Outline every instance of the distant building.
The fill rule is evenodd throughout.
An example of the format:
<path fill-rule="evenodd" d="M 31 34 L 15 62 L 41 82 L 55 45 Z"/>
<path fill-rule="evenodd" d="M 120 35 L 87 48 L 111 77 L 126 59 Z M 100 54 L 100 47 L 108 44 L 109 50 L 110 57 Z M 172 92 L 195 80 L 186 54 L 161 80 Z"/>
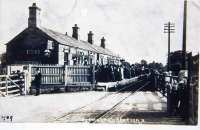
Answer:
<path fill-rule="evenodd" d="M 73 31 L 72 36 L 66 34 L 62 34 L 58 32 L 40 26 L 39 13 L 41 9 L 37 7 L 35 3 L 29 8 L 28 27 L 20 33 L 9 42 L 7 44 L 7 64 L 43 64 L 76 65 L 101 64 L 119 64 L 120 60 L 120 57 L 113 53 L 113 52 L 106 48 L 105 42 L 105 38 L 102 37 L 100 46 L 95 45 L 93 42 L 93 33 L 90 31 L 88 34 L 88 40 L 86 41 L 80 40 L 78 32 L 79 28 L 76 23 L 73 28 L 72 26 Z"/>

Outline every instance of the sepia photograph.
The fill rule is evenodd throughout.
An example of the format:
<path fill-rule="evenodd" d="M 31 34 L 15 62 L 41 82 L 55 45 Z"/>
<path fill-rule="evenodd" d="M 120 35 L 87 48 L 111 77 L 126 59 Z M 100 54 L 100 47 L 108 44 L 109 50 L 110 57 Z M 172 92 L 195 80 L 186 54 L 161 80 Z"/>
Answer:
<path fill-rule="evenodd" d="M 200 0 L 84 0 L 0 0 L 0 125 L 21 123 L 25 124 L 29 123 L 34 124 L 40 123 L 57 124 L 96 124 L 126 125 L 137 126 L 138 124 L 147 125 L 186 126 L 196 126 L 200 123 L 198 122 L 199 96 L 199 65 L 200 31 Z"/>

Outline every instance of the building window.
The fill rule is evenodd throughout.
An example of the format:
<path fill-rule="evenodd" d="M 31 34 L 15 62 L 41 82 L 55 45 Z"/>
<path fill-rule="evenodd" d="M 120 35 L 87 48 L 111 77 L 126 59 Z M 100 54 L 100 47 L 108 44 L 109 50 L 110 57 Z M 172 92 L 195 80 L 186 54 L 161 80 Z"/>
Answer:
<path fill-rule="evenodd" d="M 101 59 L 101 65 L 103 65 L 104 64 L 103 59 L 102 57 Z"/>
<path fill-rule="evenodd" d="M 97 55 L 97 59 L 99 62 L 99 52 Z"/>
<path fill-rule="evenodd" d="M 26 50 L 26 54 L 29 55 L 40 55 L 41 51 L 40 53 L 40 50 Z"/>
<path fill-rule="evenodd" d="M 49 40 L 48 39 L 47 46 L 48 51 L 49 50 L 53 50 L 54 48 L 54 46 L 53 41 Z"/>
<path fill-rule="evenodd" d="M 68 53 L 64 53 L 64 64 L 67 65 L 68 65 L 69 61 L 68 57 Z"/>
<path fill-rule="evenodd" d="M 90 64 L 94 63 L 93 62 L 92 58 L 90 58 Z"/>
<path fill-rule="evenodd" d="M 74 54 L 72 55 L 73 65 L 77 65 L 77 56 Z"/>
<path fill-rule="evenodd" d="M 84 58 L 84 64 L 82 65 L 88 65 L 88 59 L 86 58 Z"/>

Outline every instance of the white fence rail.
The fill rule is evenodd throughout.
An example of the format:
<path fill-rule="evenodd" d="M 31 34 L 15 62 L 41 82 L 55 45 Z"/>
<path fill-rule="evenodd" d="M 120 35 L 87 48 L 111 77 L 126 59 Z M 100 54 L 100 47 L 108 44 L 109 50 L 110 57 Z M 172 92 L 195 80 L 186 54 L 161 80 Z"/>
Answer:
<path fill-rule="evenodd" d="M 6 96 L 10 95 L 17 96 L 22 94 L 22 90 L 24 90 L 24 78 L 19 76 L 20 75 L 14 74 L 12 75 L 0 75 L 0 95 L 2 96 Z"/>

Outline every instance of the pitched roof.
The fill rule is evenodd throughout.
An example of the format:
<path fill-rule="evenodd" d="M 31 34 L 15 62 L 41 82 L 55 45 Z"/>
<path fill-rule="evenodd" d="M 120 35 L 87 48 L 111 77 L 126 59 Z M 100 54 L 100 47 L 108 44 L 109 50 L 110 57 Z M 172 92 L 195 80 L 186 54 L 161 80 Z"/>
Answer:
<path fill-rule="evenodd" d="M 113 53 L 113 52 L 106 48 L 103 48 L 94 44 L 91 44 L 85 41 L 80 41 L 83 42 L 86 44 L 90 44 L 89 45 L 96 50 L 96 52 L 103 54 L 109 55 L 112 56 L 117 56 L 117 55 Z"/>
<path fill-rule="evenodd" d="M 39 28 L 39 29 L 46 34 L 55 40 L 59 43 L 65 45 L 73 47 L 75 47 L 86 50 L 91 51 L 98 53 L 117 57 L 117 55 L 113 53 L 113 52 L 106 48 L 103 48 L 94 44 L 91 44 L 85 41 L 81 40 L 77 40 L 74 38 L 64 34 L 54 31 L 53 30 L 42 27 Z"/>
<path fill-rule="evenodd" d="M 86 44 L 82 42 L 71 37 L 61 33 L 57 32 L 54 31 L 46 28 L 41 27 L 40 29 L 39 27 L 39 29 L 55 40 L 59 43 L 62 44 L 69 46 L 70 46 L 86 50 L 91 51 L 95 51 L 93 48 Z"/>

